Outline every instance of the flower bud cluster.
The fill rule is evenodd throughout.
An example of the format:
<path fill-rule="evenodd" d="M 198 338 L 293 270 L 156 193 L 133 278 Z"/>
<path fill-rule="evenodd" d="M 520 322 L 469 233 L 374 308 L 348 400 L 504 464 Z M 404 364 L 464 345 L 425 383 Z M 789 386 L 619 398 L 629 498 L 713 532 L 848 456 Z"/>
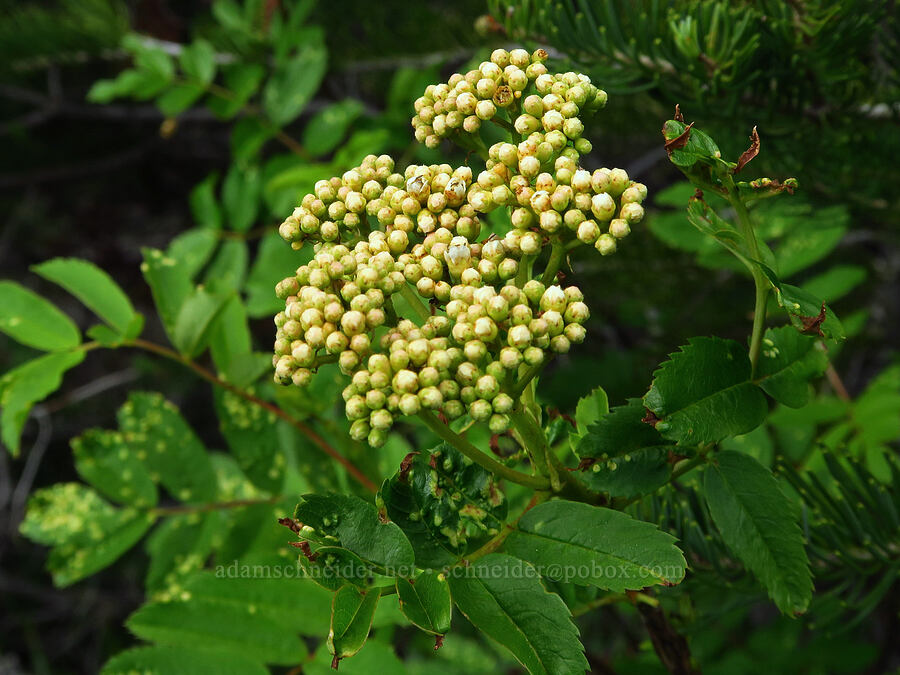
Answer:
<path fill-rule="evenodd" d="M 494 433 L 506 432 L 515 400 L 511 394 L 522 372 L 530 366 L 540 366 L 549 353 L 566 353 L 573 343 L 583 342 L 585 335 L 583 324 L 590 314 L 578 288 L 545 287 L 533 279 L 521 289 L 511 283 L 497 290 L 491 285 L 452 285 L 444 313 L 430 316 L 421 327 L 409 320 L 403 319 L 380 339 L 379 347 L 353 375 L 343 394 L 347 416 L 352 422 L 350 435 L 377 447 L 385 441 L 387 432 L 398 416 L 413 415 L 422 410 L 441 412 L 449 420 L 455 419 L 467 413 L 476 421 L 485 422 Z"/>
<path fill-rule="evenodd" d="M 336 362 L 351 381 L 342 394 L 353 437 L 380 447 L 397 418 L 429 409 L 451 420 L 466 414 L 498 433 L 505 432 L 523 383 L 546 359 L 584 341 L 588 309 L 577 287 L 545 286 L 531 268 L 544 247 L 553 244 L 551 259 L 541 278 L 551 280 L 564 253 L 579 244 L 592 245 L 603 255 L 609 255 L 642 217 L 647 187 L 630 179 L 624 170 L 603 168 L 590 172 L 579 165 L 580 156 L 591 149 L 583 135 L 582 117 L 605 105 L 607 95 L 578 73 L 549 74 L 543 63 L 547 53 L 497 50 L 477 69 L 430 87 L 416 103 L 416 136 L 431 146 L 455 130 L 474 134 L 479 123 L 496 115 L 520 135 L 519 141 L 491 145 L 484 169 L 475 173 L 468 166 L 412 165 L 399 172 L 390 156 L 369 156 L 342 176 L 320 181 L 280 227 L 280 235 L 296 249 L 311 241 L 315 251 L 313 259 L 275 287 L 286 308 L 277 314 L 273 362 L 276 383 L 306 386 L 319 366 Z M 480 216 L 500 207 L 508 209 L 511 226 L 507 232 L 483 239 Z M 400 309 L 398 294 L 407 305 L 419 304 L 416 323 Z"/>
<path fill-rule="evenodd" d="M 342 176 L 316 182 L 313 193 L 306 194 L 297 208 L 280 226 L 278 233 L 296 249 L 301 248 L 305 241 L 332 243 L 354 243 L 373 227 L 383 230 L 388 236 L 387 242 L 391 253 L 398 254 L 406 250 L 414 232 L 426 235 L 441 227 L 473 240 L 477 238 L 481 228 L 476 208 L 466 200 L 472 181 L 472 170 L 465 166 L 454 169 L 448 165 L 410 165 L 403 174 L 393 172 L 394 160 L 385 154 L 379 157 L 368 155 L 360 166 L 345 172 Z"/>
<path fill-rule="evenodd" d="M 606 103 L 606 94 L 591 83 L 587 76 L 573 72 L 550 74 L 544 64 L 548 53 L 541 48 L 531 54 L 521 49 L 497 49 L 491 54 L 491 58 L 465 74 L 456 73 L 445 83 L 430 85 L 415 103 L 416 115 L 411 119 L 416 139 L 430 148 L 437 148 L 442 139 L 462 133 L 476 134 L 484 121 L 500 120 L 524 136 L 540 130 L 548 134 L 558 132 L 553 138 L 554 142 L 571 143 L 580 154 L 590 151 L 590 143 L 581 137 L 584 131 L 583 116 L 592 114 Z"/>
<path fill-rule="evenodd" d="M 527 175 L 520 172 L 533 158 L 534 143 L 528 139 L 517 146 L 510 143 L 498 143 L 491 147 L 488 163 L 494 171 L 498 165 L 518 164 L 519 173 L 512 176 L 508 186 L 511 197 L 505 204 L 513 209 L 510 216 L 512 227 L 503 240 L 508 250 L 518 254 L 537 255 L 549 236 L 566 241 L 571 240 L 594 246 L 603 256 L 615 252 L 618 240 L 627 236 L 633 226 L 642 220 L 644 213 L 642 203 L 647 194 L 646 185 L 630 180 L 625 170 L 603 168 L 590 172 L 581 168 L 570 154 L 563 153 L 548 167 L 535 161 L 539 174 L 529 170 Z"/>

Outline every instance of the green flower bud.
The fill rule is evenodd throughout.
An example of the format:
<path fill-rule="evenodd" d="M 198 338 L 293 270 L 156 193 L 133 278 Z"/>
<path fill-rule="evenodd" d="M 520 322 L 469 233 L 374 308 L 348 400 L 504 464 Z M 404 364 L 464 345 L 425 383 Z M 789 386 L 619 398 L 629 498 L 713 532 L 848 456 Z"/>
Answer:
<path fill-rule="evenodd" d="M 565 311 L 564 316 L 566 323 L 573 323 L 582 324 L 587 321 L 590 315 L 589 309 L 585 303 L 579 301 L 569 304 Z"/>
<path fill-rule="evenodd" d="M 629 224 L 635 224 L 641 221 L 644 215 L 644 209 L 639 203 L 625 203 L 620 210 L 620 217 Z"/>
<path fill-rule="evenodd" d="M 490 402 L 482 399 L 477 399 L 468 406 L 469 415 L 477 421 L 483 422 L 488 420 L 492 414 L 493 411 Z"/>
<path fill-rule="evenodd" d="M 586 138 L 582 137 L 577 139 L 574 143 L 574 147 L 575 151 L 581 155 L 586 155 L 590 154 L 593 148 L 592 143 Z"/>
<path fill-rule="evenodd" d="M 543 363 L 544 359 L 544 351 L 538 347 L 532 346 L 524 350 L 523 357 L 525 363 L 530 366 L 537 366 Z"/>
<path fill-rule="evenodd" d="M 552 285 L 545 290 L 541 295 L 540 300 L 540 307 L 542 311 L 550 311 L 563 312 L 566 308 L 566 300 L 565 293 L 559 285 Z"/>
<path fill-rule="evenodd" d="M 411 416 L 417 414 L 421 409 L 421 404 L 418 396 L 411 393 L 407 393 L 402 395 L 398 406 L 400 411 L 404 415 Z"/>
<path fill-rule="evenodd" d="M 539 305 L 541 297 L 542 297 L 545 291 L 545 285 L 536 279 L 531 279 L 526 283 L 522 289 L 527 299 L 535 306 Z"/>
<path fill-rule="evenodd" d="M 499 393 L 492 401 L 492 408 L 496 413 L 505 414 L 511 412 L 515 404 L 513 399 L 507 393 Z"/>
<path fill-rule="evenodd" d="M 528 327 L 524 325 L 516 325 L 509 329 L 507 342 L 510 346 L 520 350 L 525 349 L 531 342 L 532 336 Z"/>
<path fill-rule="evenodd" d="M 539 223 L 541 229 L 546 232 L 551 233 L 555 232 L 560 229 L 563 223 L 563 217 L 558 211 L 553 210 L 549 211 L 546 211 L 540 214 Z"/>
<path fill-rule="evenodd" d="M 506 415 L 498 414 L 492 414 L 488 422 L 488 425 L 491 432 L 497 434 L 504 434 L 509 428 L 509 419 Z"/>
<path fill-rule="evenodd" d="M 630 232 L 630 227 L 627 221 L 623 219 L 614 219 L 610 222 L 609 229 L 609 233 L 617 239 L 625 238 Z"/>
<path fill-rule="evenodd" d="M 490 100 L 481 100 L 476 104 L 475 113 L 478 118 L 485 121 L 493 118 L 496 114 L 496 105 Z"/>
<path fill-rule="evenodd" d="M 465 412 L 465 406 L 460 400 L 446 400 L 443 405 L 442 409 L 447 418 L 451 420 L 461 417 Z"/>
<path fill-rule="evenodd" d="M 383 446 L 388 438 L 386 429 L 371 429 L 366 440 L 369 446 L 376 448 Z"/>
<path fill-rule="evenodd" d="M 377 389 L 370 389 L 365 396 L 366 405 L 372 410 L 383 408 L 385 406 L 387 397 L 385 393 Z"/>
<path fill-rule="evenodd" d="M 531 178 L 535 177 L 540 172 L 540 160 L 534 156 L 526 156 L 519 159 L 519 172 L 524 176 Z"/>
<path fill-rule="evenodd" d="M 480 340 L 471 340 L 466 342 L 464 348 L 465 358 L 472 362 L 478 362 L 485 358 L 487 354 L 487 346 Z"/>
<path fill-rule="evenodd" d="M 443 403 L 443 398 L 439 390 L 435 387 L 428 387 L 421 390 L 418 395 L 422 407 L 433 410 L 439 409 Z"/>
<path fill-rule="evenodd" d="M 591 210 L 597 219 L 603 221 L 607 221 L 611 219 L 615 212 L 615 203 L 610 195 L 606 193 L 600 193 L 593 196 L 591 200 Z"/>
<path fill-rule="evenodd" d="M 371 429 L 367 420 L 361 419 L 352 423 L 349 432 L 352 439 L 361 442 L 367 440 Z"/>
<path fill-rule="evenodd" d="M 614 169 L 609 172 L 610 183 L 608 192 L 614 197 L 617 197 L 623 193 L 629 183 L 629 179 L 626 171 L 622 169 Z"/>
<path fill-rule="evenodd" d="M 603 256 L 609 255 L 615 252 L 617 247 L 615 238 L 608 234 L 603 234 L 596 240 L 595 247 Z"/>
<path fill-rule="evenodd" d="M 339 367 L 342 373 L 348 374 L 358 367 L 360 360 L 358 355 L 355 351 L 346 350 L 340 353 L 338 364 L 339 362 Z"/>
<path fill-rule="evenodd" d="M 477 397 L 473 386 L 465 386 L 460 389 L 460 397 L 459 399 L 463 404 L 468 405 L 475 401 Z"/>
<path fill-rule="evenodd" d="M 518 271 L 518 262 L 510 257 L 502 261 L 498 266 L 497 273 L 499 278 L 505 281 L 514 278 Z"/>
<path fill-rule="evenodd" d="M 570 349 L 570 343 L 568 339 L 565 335 L 558 335 L 552 338 L 551 337 L 549 348 L 552 352 L 562 354 L 567 353 Z"/>
<path fill-rule="evenodd" d="M 490 400 L 494 398 L 499 392 L 499 384 L 496 378 L 491 375 L 485 374 L 478 379 L 475 385 L 475 391 L 478 396 L 483 399 Z"/>
<path fill-rule="evenodd" d="M 535 255 L 541 250 L 541 241 L 540 237 L 536 232 L 528 231 L 523 233 L 519 242 L 519 247 L 522 253 L 526 255 Z"/>
<path fill-rule="evenodd" d="M 371 412 L 367 405 L 365 400 L 362 396 L 354 395 L 345 402 L 345 412 L 348 419 L 352 421 L 367 418 Z"/>
<path fill-rule="evenodd" d="M 390 412 L 384 409 L 380 409 L 372 412 L 369 419 L 370 425 L 373 429 L 387 430 L 393 425 L 393 418 Z"/>
<path fill-rule="evenodd" d="M 572 344 L 581 344 L 584 340 L 586 336 L 586 330 L 582 325 L 575 323 L 570 323 L 565 327 L 564 334 Z"/>

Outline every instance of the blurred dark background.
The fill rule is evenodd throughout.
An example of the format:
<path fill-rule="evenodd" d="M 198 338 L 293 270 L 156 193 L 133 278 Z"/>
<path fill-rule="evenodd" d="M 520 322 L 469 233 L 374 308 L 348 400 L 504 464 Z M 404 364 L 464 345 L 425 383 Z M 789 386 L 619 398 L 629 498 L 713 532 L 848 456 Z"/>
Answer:
<path fill-rule="evenodd" d="M 692 92 L 654 76 L 606 87 L 604 53 L 566 38 L 564 25 L 552 13 L 522 20 L 476 0 L 407 3 L 351 0 L 316 4 L 307 21 L 322 33 L 328 53 L 328 73 L 305 111 L 283 131 L 299 138 L 311 116 L 330 103 L 352 97 L 363 103 L 362 128 L 391 127 L 381 149 L 415 162 L 434 157 L 413 143 L 408 123 L 413 100 L 391 100 L 400 72 L 412 83 L 437 81 L 501 45 L 546 44 L 560 63 L 582 65 L 611 96 L 590 137 L 595 145 L 587 167 L 620 166 L 650 187 L 651 213 L 615 256 L 601 259 L 580 251 L 571 262 L 579 285 L 590 290 L 592 317 L 589 343 L 555 365 L 542 384 L 545 401 L 565 412 L 598 383 L 605 388 L 613 405 L 644 393 L 656 365 L 690 336 L 713 334 L 745 341 L 750 322 L 750 283 L 745 276 L 672 242 L 683 219 L 672 203 L 659 204 L 653 198 L 682 179 L 661 150 L 659 127 L 679 101 L 686 116 L 714 135 L 729 158 L 745 149 L 750 128 L 757 123 L 764 143 L 750 174 L 801 180 L 799 200 L 810 208 L 801 227 L 815 234 L 820 209 L 841 208 L 839 241 L 794 278 L 793 284 L 813 280 L 837 266 L 863 269 L 862 278 L 836 289 L 830 302 L 853 329 L 849 344 L 836 352 L 835 369 L 851 397 L 863 391 L 874 376 L 896 360 L 900 325 L 900 233 L 897 219 L 900 145 L 896 68 L 884 46 L 897 38 L 893 3 L 845 3 L 847 13 L 871 11 L 873 22 L 890 21 L 884 32 L 848 35 L 851 64 L 832 81 L 798 64 L 753 80 L 754 91 L 775 90 L 791 78 L 803 84 L 759 102 L 736 84 L 722 94 Z M 184 43 L 210 26 L 211 2 L 165 0 L 22 2 L 0 1 L 0 277 L 22 282 L 53 300 L 83 328 L 91 322 L 87 310 L 57 288 L 29 273 L 29 266 L 52 257 L 73 256 L 90 260 L 110 273 L 149 319 L 147 334 L 165 340 L 140 270 L 141 246 L 162 247 L 195 224 L 188 197 L 192 188 L 214 170 L 225 174 L 233 159 L 232 122 L 223 122 L 200 105 L 168 119 L 151 100 L 89 103 L 85 96 L 96 80 L 113 77 L 130 63 L 130 55 L 118 46 L 130 30 L 169 43 Z M 132 641 L 121 623 L 143 600 L 144 555 L 136 549 L 111 569 L 64 590 L 53 589 L 43 568 L 46 551 L 16 534 L 28 493 L 38 487 L 76 478 L 67 441 L 89 427 L 107 425 L 130 389 L 160 390 L 175 402 L 210 447 L 222 446 L 207 387 L 179 367 L 115 349 L 95 354 L 69 374 L 58 394 L 36 407 L 26 428 L 18 460 L 0 451 L 0 673 L 90 673 Z M 897 601 L 887 601 L 882 628 L 869 632 L 863 642 L 888 656 L 867 661 L 876 669 L 896 661 L 895 632 Z M 32 352 L 0 335 L 0 372 L 26 359 Z M 259 318 L 252 323 L 261 350 L 271 342 L 271 319 Z M 264 210 L 255 226 L 274 229 L 281 218 Z M 271 141 L 261 152 L 263 160 L 284 151 Z M 834 101 L 820 96 L 856 82 Z M 859 66 L 885 65 L 877 77 Z M 829 55 L 848 45 L 828 44 Z M 260 242 L 250 237 L 251 258 Z"/>

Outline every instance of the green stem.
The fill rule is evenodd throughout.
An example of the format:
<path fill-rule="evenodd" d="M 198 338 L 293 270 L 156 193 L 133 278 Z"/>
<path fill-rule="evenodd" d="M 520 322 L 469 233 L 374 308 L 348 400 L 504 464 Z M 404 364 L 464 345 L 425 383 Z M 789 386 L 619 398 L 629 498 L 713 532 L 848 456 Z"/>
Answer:
<path fill-rule="evenodd" d="M 728 190 L 728 200 L 736 212 L 739 228 L 744 239 L 752 259 L 751 268 L 755 286 L 755 301 L 753 325 L 751 336 L 749 353 L 752 369 L 751 376 L 755 376 L 758 361 L 765 327 L 767 300 L 770 285 L 768 280 L 758 264 L 760 257 L 760 252 L 757 237 L 749 213 L 732 180 L 727 182 Z"/>
<path fill-rule="evenodd" d="M 495 117 L 490 120 L 493 123 L 506 131 L 511 134 L 511 140 L 515 138 L 518 134 L 515 128 L 511 123 L 504 119 L 495 116 Z"/>
<path fill-rule="evenodd" d="M 549 455 L 549 447 L 546 441 L 546 437 L 539 424 L 523 402 L 515 407 L 509 416 L 525 447 L 540 473 L 548 477 L 554 492 L 558 492 L 562 489 L 562 485 L 557 468 L 552 462 Z"/>
<path fill-rule="evenodd" d="M 191 505 L 191 504 L 167 507 L 159 507 L 151 509 L 150 513 L 157 516 L 164 516 L 184 514 L 200 513 L 246 507 L 263 504 L 274 504 L 284 498 L 281 495 L 272 497 L 257 499 L 247 499 Z"/>
<path fill-rule="evenodd" d="M 464 455 L 484 468 L 500 477 L 515 483 L 537 490 L 546 490 L 549 486 L 549 482 L 543 477 L 528 475 L 510 468 L 482 452 L 469 441 L 455 433 L 446 425 L 442 423 L 429 411 L 420 411 L 419 416 L 428 427 L 441 438 L 452 445 Z"/>
<path fill-rule="evenodd" d="M 556 275 L 564 258 L 565 252 L 565 246 L 561 240 L 555 240 L 552 244 L 550 256 L 541 280 L 543 284 L 548 285 L 555 281 Z"/>
<path fill-rule="evenodd" d="M 429 310 L 421 301 L 411 286 L 407 283 L 402 283 L 400 290 L 400 294 L 407 302 L 423 322 L 428 320 L 430 318 L 431 314 Z"/>
<path fill-rule="evenodd" d="M 535 257 L 534 255 L 525 255 L 521 258 L 515 281 L 516 287 L 523 288 L 527 280 L 531 278 L 532 267 Z"/>
<path fill-rule="evenodd" d="M 542 363 L 528 367 L 523 374 L 512 387 L 508 393 L 514 399 L 518 399 L 523 393 L 532 380 L 541 372 L 546 363 L 547 362 L 542 362 Z"/>

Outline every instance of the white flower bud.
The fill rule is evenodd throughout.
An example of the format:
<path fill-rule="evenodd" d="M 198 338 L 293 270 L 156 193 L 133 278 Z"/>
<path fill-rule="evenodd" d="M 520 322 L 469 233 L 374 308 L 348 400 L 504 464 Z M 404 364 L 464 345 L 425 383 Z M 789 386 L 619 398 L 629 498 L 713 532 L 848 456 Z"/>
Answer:
<path fill-rule="evenodd" d="M 598 220 L 607 221 L 611 219 L 615 212 L 615 202 L 609 194 L 605 193 L 600 193 L 593 196 L 591 200 L 591 209 L 593 213 Z"/>

